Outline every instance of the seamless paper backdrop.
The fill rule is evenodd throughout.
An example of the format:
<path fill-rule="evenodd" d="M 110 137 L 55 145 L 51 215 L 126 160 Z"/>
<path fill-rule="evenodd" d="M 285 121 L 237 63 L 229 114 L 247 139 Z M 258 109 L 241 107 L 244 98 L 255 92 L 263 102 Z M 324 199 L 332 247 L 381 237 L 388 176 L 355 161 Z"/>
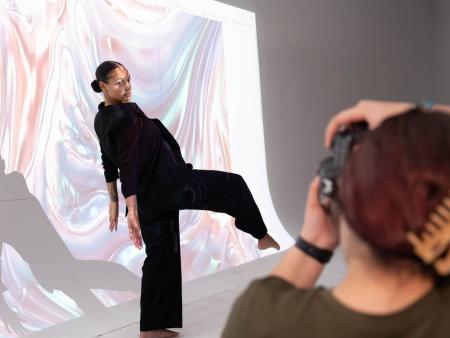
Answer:
<path fill-rule="evenodd" d="M 100 160 L 98 142 L 93 127 L 93 120 L 102 96 L 93 92 L 90 86 L 97 65 L 106 60 L 118 60 L 130 70 L 133 89 L 133 98 L 148 116 L 160 118 L 179 142 L 185 157 L 195 168 L 223 170 L 240 173 L 248 182 L 270 231 L 285 249 L 292 241 L 278 220 L 270 198 L 266 173 L 254 14 L 211 1 L 92 1 L 84 0 L 50 1 L 0 0 L 0 154 L 5 163 L 5 173 L 19 172 L 24 177 L 29 191 L 38 202 L 46 219 L 74 261 L 85 262 L 91 260 L 120 264 L 138 278 L 145 253 L 134 248 L 128 238 L 126 220 L 123 216 L 125 203 L 122 197 L 118 232 L 113 234 L 108 231 L 108 207 L 109 201 Z M 19 243 L 9 239 L 6 227 L 2 223 L 0 235 L 2 245 L 1 266 L 1 281 L 5 290 L 0 300 L 28 331 L 34 331 L 86 314 L 78 299 L 65 293 L 60 285 L 45 287 L 38 276 L 39 264 L 26 259 Z M 182 211 L 180 217 L 183 277 L 185 281 L 249 261 L 260 256 L 254 239 L 236 229 L 232 218 L 223 214 L 195 211 Z M 105 308 L 133 298 L 139 293 L 124 285 L 123 291 L 112 291 L 105 287 L 90 287 L 89 291 Z M 18 336 L 18 330 L 8 330 L 8 319 L 0 323 L 0 337 Z M 49 238 L 37 243 L 28 238 L 36 253 L 55 241 Z M 21 226 L 39 231 L 39 226 L 31 217 Z"/>

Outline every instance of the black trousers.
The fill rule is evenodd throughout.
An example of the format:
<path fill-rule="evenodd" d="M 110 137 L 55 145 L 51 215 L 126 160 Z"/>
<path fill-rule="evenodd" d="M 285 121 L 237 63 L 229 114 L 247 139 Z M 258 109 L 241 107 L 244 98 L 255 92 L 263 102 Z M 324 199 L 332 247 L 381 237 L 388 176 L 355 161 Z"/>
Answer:
<path fill-rule="evenodd" d="M 168 203 L 168 209 L 149 220 L 141 220 L 141 230 L 143 239 L 146 246 L 146 257 L 142 269 L 140 330 L 145 331 L 168 328 L 182 327 L 182 284 L 179 235 L 179 210 L 188 209 L 207 210 L 229 214 L 235 218 L 235 224 L 238 229 L 250 234 L 257 239 L 264 237 L 267 231 L 259 210 L 247 185 L 240 175 L 225 172 L 202 170 L 193 170 L 184 189 L 180 189 L 180 197 Z"/>

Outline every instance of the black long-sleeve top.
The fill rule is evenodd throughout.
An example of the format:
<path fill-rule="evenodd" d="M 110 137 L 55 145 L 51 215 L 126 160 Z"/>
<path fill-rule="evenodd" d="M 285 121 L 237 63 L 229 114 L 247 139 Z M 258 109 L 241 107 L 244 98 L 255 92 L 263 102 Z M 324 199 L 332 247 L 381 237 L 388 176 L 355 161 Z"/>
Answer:
<path fill-rule="evenodd" d="M 106 182 L 112 182 L 120 178 L 122 195 L 126 198 L 137 194 L 139 218 L 150 218 L 165 208 L 169 202 L 185 183 L 187 174 L 192 168 L 192 164 L 186 164 L 182 156 L 180 148 L 177 142 L 161 122 L 157 119 L 149 119 L 135 103 L 131 102 L 105 106 L 103 101 L 98 107 L 98 111 L 95 117 L 94 126 L 100 145 L 102 163 Z"/>

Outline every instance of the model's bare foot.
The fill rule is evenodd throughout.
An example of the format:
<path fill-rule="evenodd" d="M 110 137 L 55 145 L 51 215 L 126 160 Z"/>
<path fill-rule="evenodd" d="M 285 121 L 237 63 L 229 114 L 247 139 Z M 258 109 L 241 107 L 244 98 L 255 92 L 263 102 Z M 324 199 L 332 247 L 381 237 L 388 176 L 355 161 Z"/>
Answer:
<path fill-rule="evenodd" d="M 263 238 L 258 241 L 258 249 L 261 250 L 265 250 L 271 248 L 275 248 L 276 250 L 280 250 L 280 245 L 267 233 Z"/>
<path fill-rule="evenodd" d="M 162 330 L 141 331 L 139 337 L 140 338 L 170 338 L 178 336 L 180 334 L 177 332 L 165 329 L 160 329 Z"/>

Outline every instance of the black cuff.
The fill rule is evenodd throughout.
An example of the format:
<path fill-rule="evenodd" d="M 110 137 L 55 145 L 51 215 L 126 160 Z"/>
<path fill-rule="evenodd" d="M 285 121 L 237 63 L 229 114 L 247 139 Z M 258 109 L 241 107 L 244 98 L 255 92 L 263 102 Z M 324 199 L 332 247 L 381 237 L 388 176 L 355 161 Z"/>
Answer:
<path fill-rule="evenodd" d="M 296 240 L 295 246 L 301 250 L 303 252 L 314 259 L 323 264 L 329 262 L 333 254 L 333 251 L 328 250 L 324 249 L 321 249 L 308 242 L 299 236 L 298 236 Z"/>

